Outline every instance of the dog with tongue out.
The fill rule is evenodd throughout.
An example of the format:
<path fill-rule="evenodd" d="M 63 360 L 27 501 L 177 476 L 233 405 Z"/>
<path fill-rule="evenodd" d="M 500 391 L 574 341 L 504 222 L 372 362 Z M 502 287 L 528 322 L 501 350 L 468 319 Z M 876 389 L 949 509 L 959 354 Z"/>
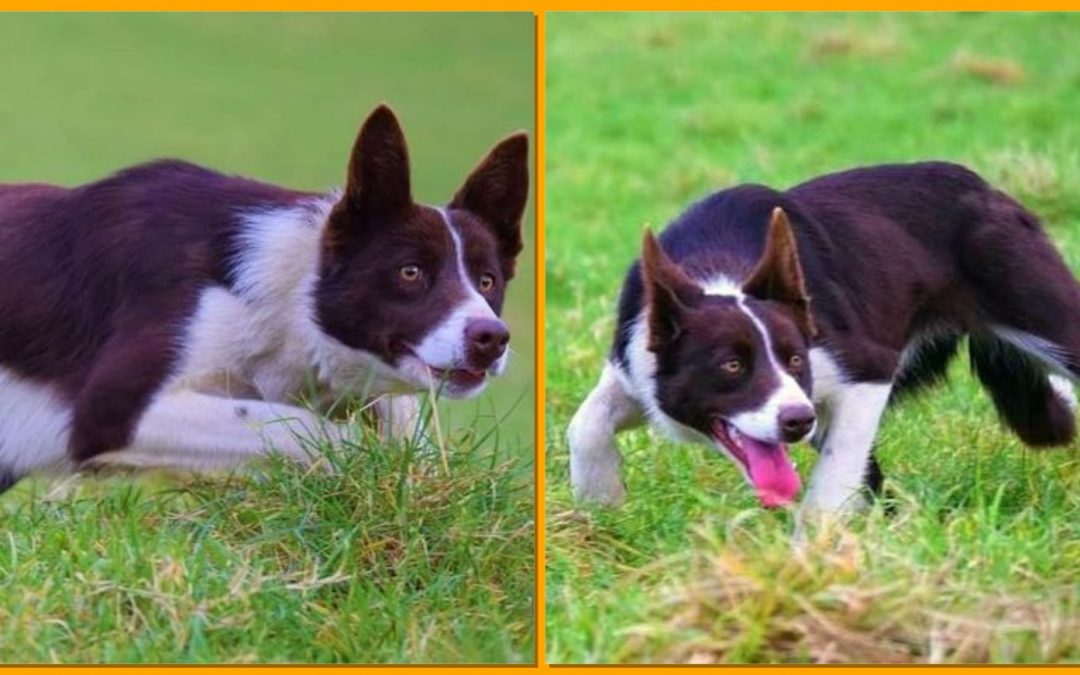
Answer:
<path fill-rule="evenodd" d="M 872 448 L 888 404 L 945 380 L 964 340 L 974 374 L 989 395 L 1003 423 L 1031 448 L 1069 446 L 1077 436 L 1075 383 L 1080 382 L 1080 284 L 1047 236 L 1036 215 L 965 167 L 941 161 L 854 168 L 817 177 L 782 191 L 759 185 L 740 185 L 715 192 L 691 206 L 655 237 L 646 233 L 640 260 L 633 264 L 623 283 L 613 347 L 598 382 L 572 419 L 568 432 L 571 481 L 579 498 L 613 505 L 625 496 L 616 434 L 646 422 L 681 439 L 710 445 L 737 464 L 765 507 L 778 507 L 799 499 L 800 479 L 788 455 L 788 445 L 808 438 L 819 451 L 796 521 L 801 527 L 807 516 L 841 514 L 863 506 L 866 497 L 882 494 L 884 476 Z"/>
<path fill-rule="evenodd" d="M 817 424 L 811 397 L 810 346 L 816 332 L 790 221 L 782 207 L 755 214 L 736 209 L 727 220 L 705 217 L 700 203 L 656 238 L 650 231 L 645 234 L 641 259 L 630 269 L 621 294 L 615 344 L 598 384 L 573 417 L 568 433 L 571 455 L 571 479 L 579 498 L 610 504 L 621 503 L 625 493 L 614 436 L 622 430 L 647 422 L 680 440 L 710 445 L 736 464 L 765 507 L 781 507 L 797 500 L 802 483 L 788 452 L 788 445 L 809 438 Z"/>

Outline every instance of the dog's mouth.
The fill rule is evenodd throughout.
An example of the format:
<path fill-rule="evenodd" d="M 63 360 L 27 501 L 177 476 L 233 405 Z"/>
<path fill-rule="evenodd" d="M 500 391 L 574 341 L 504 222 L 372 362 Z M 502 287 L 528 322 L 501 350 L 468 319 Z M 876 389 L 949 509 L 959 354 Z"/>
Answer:
<path fill-rule="evenodd" d="M 488 375 L 488 370 L 461 367 L 457 368 L 438 368 L 428 365 L 428 369 L 436 380 L 444 382 L 458 390 L 464 391 L 476 388 L 484 384 Z"/>
<path fill-rule="evenodd" d="M 714 439 L 723 450 L 740 464 L 749 481 L 753 486 L 761 503 L 769 509 L 793 503 L 801 488 L 801 480 L 787 453 L 787 446 L 780 443 L 769 443 L 747 436 L 723 419 L 717 418 L 713 421 L 712 434 Z"/>
<path fill-rule="evenodd" d="M 402 343 L 395 344 L 398 353 L 411 359 L 411 370 L 419 386 L 445 386 L 444 391 L 453 396 L 468 396 L 478 391 L 485 384 L 493 369 L 473 367 L 465 364 L 457 364 L 447 367 L 437 367 L 425 361 L 412 347 Z"/>

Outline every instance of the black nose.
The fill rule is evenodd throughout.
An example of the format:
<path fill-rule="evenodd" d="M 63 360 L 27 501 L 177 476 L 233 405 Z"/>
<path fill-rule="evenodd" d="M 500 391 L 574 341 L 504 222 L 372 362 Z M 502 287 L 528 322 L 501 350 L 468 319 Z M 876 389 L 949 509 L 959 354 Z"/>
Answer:
<path fill-rule="evenodd" d="M 486 369 L 504 354 L 510 338 L 509 331 L 503 322 L 496 319 L 475 319 L 468 322 L 465 331 L 465 339 L 468 351 L 468 360 L 473 367 Z"/>
<path fill-rule="evenodd" d="M 801 441 L 812 429 L 815 422 L 815 415 L 812 408 L 800 405 L 782 408 L 778 418 L 781 434 L 785 442 L 791 443 Z"/>

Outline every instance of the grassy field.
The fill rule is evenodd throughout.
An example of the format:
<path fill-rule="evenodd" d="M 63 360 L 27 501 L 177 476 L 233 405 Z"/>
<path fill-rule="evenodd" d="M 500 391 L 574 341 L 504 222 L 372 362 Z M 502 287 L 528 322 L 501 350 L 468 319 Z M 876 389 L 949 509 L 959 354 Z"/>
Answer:
<path fill-rule="evenodd" d="M 270 463 L 253 477 L 29 480 L 0 500 L 0 662 L 230 662 L 334 662 L 531 661 L 533 645 L 533 250 L 526 251 L 507 306 L 516 354 L 506 377 L 478 401 L 445 405 L 446 465 L 431 442 L 387 448 L 374 439 L 326 452 L 342 470 L 336 475 L 306 472 L 288 463 Z M 413 162 L 414 194 L 421 202 L 444 202 L 496 140 L 533 122 L 533 21 L 530 15 L 19 15 L 0 20 L 6 95 L 0 98 L 0 182 L 42 181 L 72 184 L 95 179 L 123 165 L 160 156 L 178 156 L 228 171 L 307 190 L 341 185 L 351 144 L 361 120 L 381 100 L 394 106 L 406 130 Z"/>
<path fill-rule="evenodd" d="M 694 199 L 731 184 L 761 181 L 781 188 L 822 173 L 861 164 L 935 158 L 966 162 L 1040 213 L 1074 269 L 1080 271 L 1080 128 L 1073 122 L 1080 103 L 1080 17 L 1061 15 L 701 15 L 560 15 L 547 19 L 547 462 L 547 643 L 551 662 L 673 661 L 678 662 L 845 662 L 1080 661 L 1080 446 L 1046 453 L 1027 450 L 999 427 L 987 397 L 975 387 L 964 362 L 956 364 L 948 386 L 890 411 L 880 434 L 879 455 L 896 497 L 896 514 L 889 519 L 876 507 L 844 527 L 817 534 L 801 552 L 790 547 L 791 513 L 762 511 L 732 464 L 704 448 L 678 447 L 644 430 L 622 436 L 630 499 L 622 510 L 578 508 L 570 498 L 564 430 L 571 415 L 594 383 L 610 343 L 615 301 L 622 273 L 638 251 L 643 226 L 661 227 Z M 804 479 L 813 463 L 812 450 L 795 451 Z"/>

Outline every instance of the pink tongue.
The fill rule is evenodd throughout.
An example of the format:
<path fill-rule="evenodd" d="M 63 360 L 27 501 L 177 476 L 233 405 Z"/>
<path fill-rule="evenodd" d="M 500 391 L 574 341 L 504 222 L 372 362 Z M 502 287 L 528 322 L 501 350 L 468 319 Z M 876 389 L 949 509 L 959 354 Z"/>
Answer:
<path fill-rule="evenodd" d="M 771 508 L 793 503 L 801 487 L 801 480 L 787 455 L 787 447 L 782 444 L 767 444 L 743 435 L 740 445 L 746 454 L 748 463 L 748 472 L 751 480 L 763 505 Z"/>

